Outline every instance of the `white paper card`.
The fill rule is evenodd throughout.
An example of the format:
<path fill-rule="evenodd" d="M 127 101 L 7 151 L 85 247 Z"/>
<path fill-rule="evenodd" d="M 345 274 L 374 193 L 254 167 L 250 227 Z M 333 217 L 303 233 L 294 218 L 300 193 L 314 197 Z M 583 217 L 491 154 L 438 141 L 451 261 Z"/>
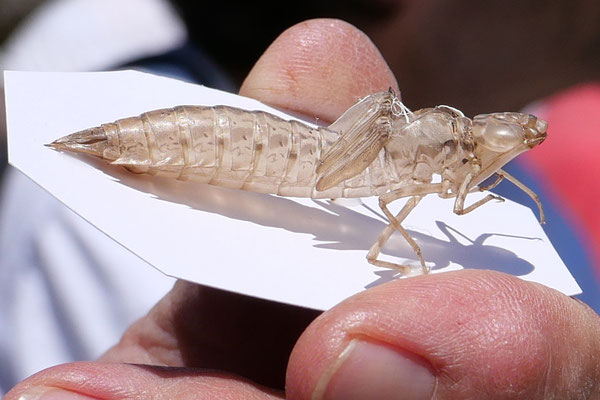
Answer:
<path fill-rule="evenodd" d="M 151 110 L 184 104 L 229 105 L 252 110 L 264 110 L 286 117 L 282 113 L 253 100 L 170 79 L 137 72 L 126 71 L 93 73 L 52 73 L 6 72 L 5 79 L 10 162 L 78 214 L 119 243 L 158 269 L 171 276 L 227 290 L 295 305 L 324 310 L 357 292 L 398 277 L 396 272 L 371 266 L 365 259 L 368 250 L 386 224 L 375 198 L 368 198 L 349 206 L 318 200 L 279 197 L 130 173 L 121 167 L 111 166 L 97 159 L 54 151 L 43 145 L 67 134 Z M 489 203 L 464 217 L 452 214 L 453 201 L 428 195 L 403 223 L 419 244 L 434 273 L 462 268 L 494 269 L 547 285 L 569 295 L 579 294 L 581 290 L 554 249 L 531 210 L 510 201 Z M 416 259 L 411 249 L 397 233 L 389 242 L 383 256 L 401 261 Z M 399 201 L 390 208 L 397 211 L 403 203 Z"/>

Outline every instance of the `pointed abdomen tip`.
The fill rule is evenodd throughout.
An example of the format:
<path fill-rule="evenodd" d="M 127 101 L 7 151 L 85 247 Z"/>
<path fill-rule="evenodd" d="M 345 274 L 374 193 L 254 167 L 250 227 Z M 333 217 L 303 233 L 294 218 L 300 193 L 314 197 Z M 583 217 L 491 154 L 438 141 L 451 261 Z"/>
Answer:
<path fill-rule="evenodd" d="M 101 127 L 97 127 L 77 132 L 60 138 L 52 142 L 45 145 L 55 150 L 64 151 L 68 151 L 93 155 L 95 156 L 102 157 L 103 153 L 107 146 L 107 138 L 103 128 Z"/>

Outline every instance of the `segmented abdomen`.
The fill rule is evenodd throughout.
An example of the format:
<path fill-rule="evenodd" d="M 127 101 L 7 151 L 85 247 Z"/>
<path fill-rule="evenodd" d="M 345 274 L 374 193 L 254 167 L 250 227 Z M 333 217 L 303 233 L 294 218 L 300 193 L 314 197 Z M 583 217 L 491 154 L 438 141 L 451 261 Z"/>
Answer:
<path fill-rule="evenodd" d="M 123 165 L 137 172 L 143 172 L 245 190 L 286 195 L 309 196 L 315 180 L 314 171 L 324 142 L 333 141 L 338 137 L 333 132 L 315 129 L 294 121 L 289 122 L 263 112 L 249 112 L 225 106 L 208 107 L 192 106 L 181 106 L 173 108 L 147 112 L 138 117 L 127 118 L 102 126 L 106 132 L 110 146 L 116 153 L 112 155 L 113 163 Z"/>
<path fill-rule="evenodd" d="M 370 168 L 357 176 L 333 188 L 320 192 L 315 189 L 317 177 L 315 170 L 324 151 L 338 139 L 339 134 L 324 128 L 314 128 L 297 121 L 287 121 L 268 113 L 259 111 L 247 111 L 225 106 L 204 107 L 200 106 L 179 106 L 172 109 L 165 109 L 148 112 L 136 117 L 125 118 L 102 126 L 107 136 L 109 145 L 104 154 L 106 158 L 135 172 L 142 172 L 244 190 L 288 196 L 321 198 L 358 197 L 382 194 L 391 186 L 384 153 Z"/>

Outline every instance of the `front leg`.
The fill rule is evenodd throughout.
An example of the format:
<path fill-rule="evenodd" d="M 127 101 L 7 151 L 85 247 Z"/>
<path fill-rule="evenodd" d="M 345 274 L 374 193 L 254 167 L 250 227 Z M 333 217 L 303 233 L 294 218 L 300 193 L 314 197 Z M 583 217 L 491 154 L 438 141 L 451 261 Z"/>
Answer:
<path fill-rule="evenodd" d="M 499 173 L 495 173 L 496 177 L 495 181 L 488 185 L 484 186 L 477 186 L 471 189 L 470 192 L 473 193 L 477 192 L 477 191 L 481 192 L 490 190 L 496 187 L 503 181 L 504 177 L 505 176 Z"/>
<path fill-rule="evenodd" d="M 473 179 L 478 173 L 480 169 L 479 164 L 473 162 L 471 170 L 467 175 L 459 188 L 453 210 L 456 215 L 463 215 L 468 213 L 488 202 L 495 199 L 501 201 L 505 201 L 502 197 L 490 194 L 479 200 L 467 207 L 464 206 L 465 201 L 467 194 L 474 192 L 469 187 Z M 503 179 L 500 176 L 493 184 L 487 187 L 495 187 Z M 478 187 L 475 191 L 480 191 Z"/>
<path fill-rule="evenodd" d="M 537 194 L 514 177 L 505 171 L 501 169 L 497 172 L 515 185 L 522 190 L 529 196 L 530 196 L 537 206 L 539 211 L 540 224 L 545 224 L 545 216 L 543 208 L 540 200 Z"/>

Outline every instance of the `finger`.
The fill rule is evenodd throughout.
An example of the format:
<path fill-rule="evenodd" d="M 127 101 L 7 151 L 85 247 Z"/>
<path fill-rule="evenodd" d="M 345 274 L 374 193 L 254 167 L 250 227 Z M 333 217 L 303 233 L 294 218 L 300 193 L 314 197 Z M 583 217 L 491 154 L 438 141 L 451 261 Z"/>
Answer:
<path fill-rule="evenodd" d="M 302 335 L 290 358 L 287 377 L 288 399 L 362 399 L 421 398 L 458 399 L 506 399 L 515 398 L 540 399 L 551 398 L 570 399 L 593 398 L 600 395 L 600 324 L 598 316 L 586 306 L 549 288 L 496 272 L 467 270 L 394 281 L 356 295 L 320 316 Z"/>
<path fill-rule="evenodd" d="M 80 362 L 56 366 L 38 373 L 16 386 L 5 396 L 3 400 L 50 400 L 125 399 L 231 399 L 271 400 L 283 398 L 281 393 L 262 387 L 240 378 L 222 373 L 182 369 L 176 369 L 137 365 Z"/>
<path fill-rule="evenodd" d="M 150 364 L 174 367 L 205 368 L 225 371 L 243 376 L 263 385 L 283 389 L 288 358 L 297 339 L 308 324 L 318 316 L 319 312 L 197 285 L 180 280 L 170 293 L 157 304 L 146 317 L 139 320 L 128 329 L 120 342 L 103 356 L 100 361 Z"/>
<path fill-rule="evenodd" d="M 376 92 L 387 90 L 391 87 L 397 90 L 397 82 L 382 56 L 374 45 L 366 35 L 348 23 L 339 20 L 325 19 L 317 19 L 303 22 L 292 27 L 282 33 L 259 59 L 241 87 L 240 94 L 258 99 L 273 106 L 295 111 L 306 115 L 317 117 L 329 122 L 333 121 L 360 98 Z"/>

